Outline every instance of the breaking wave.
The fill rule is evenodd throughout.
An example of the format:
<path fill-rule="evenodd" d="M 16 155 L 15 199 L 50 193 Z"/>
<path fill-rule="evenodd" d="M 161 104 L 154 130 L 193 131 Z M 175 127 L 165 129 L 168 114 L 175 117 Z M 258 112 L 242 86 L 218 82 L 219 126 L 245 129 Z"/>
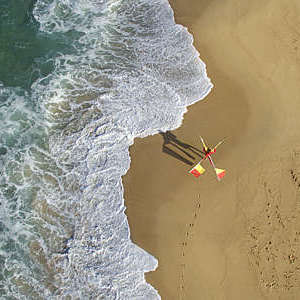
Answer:
<path fill-rule="evenodd" d="M 144 281 L 144 273 L 157 268 L 157 259 L 130 241 L 130 233 L 125 210 L 121 177 L 126 173 L 130 165 L 129 147 L 136 137 L 143 137 L 179 127 L 187 107 L 207 95 L 212 87 L 203 62 L 198 58 L 199 54 L 192 45 L 192 37 L 183 26 L 175 24 L 172 11 L 167 0 L 37 0 L 33 13 L 40 26 L 40 31 L 45 34 L 59 34 L 72 41 L 71 45 L 72 51 L 60 53 L 52 59 L 53 71 L 46 76 L 41 76 L 32 84 L 30 93 L 17 88 L 0 87 L 1 95 L 5 101 L 0 109 L 3 128 L 10 128 L 5 136 L 1 136 L 0 156 L 3 167 L 1 193 L 4 204 L 0 211 L 3 222 L 1 229 L 6 240 L 1 242 L 0 263 L 3 267 L 2 276 L 6 283 L 0 290 L 5 295 L 19 299 L 23 297 L 57 299 L 161 299 L 155 289 Z M 7 153 L 15 146 L 18 150 Z M 24 101 L 27 96 L 32 101 Z M 7 255 L 9 247 L 13 250 Z"/>

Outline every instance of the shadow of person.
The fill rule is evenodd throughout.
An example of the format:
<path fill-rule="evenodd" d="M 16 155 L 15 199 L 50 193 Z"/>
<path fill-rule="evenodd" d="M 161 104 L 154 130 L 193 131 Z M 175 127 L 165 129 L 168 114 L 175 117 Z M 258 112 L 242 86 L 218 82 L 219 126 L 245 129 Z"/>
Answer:
<path fill-rule="evenodd" d="M 195 155 L 201 158 L 206 154 L 204 152 L 191 145 L 190 145 L 179 140 L 178 139 L 174 134 L 169 131 L 165 132 L 160 132 L 161 136 L 162 134 L 163 140 L 162 151 L 183 162 L 189 165 L 193 165 L 194 163 L 190 160 L 194 160 L 196 159 Z M 167 146 L 167 145 L 171 145 L 175 148 L 181 152 L 180 154 L 174 151 L 174 150 Z M 185 158 L 183 155 L 187 156 L 189 158 Z"/>

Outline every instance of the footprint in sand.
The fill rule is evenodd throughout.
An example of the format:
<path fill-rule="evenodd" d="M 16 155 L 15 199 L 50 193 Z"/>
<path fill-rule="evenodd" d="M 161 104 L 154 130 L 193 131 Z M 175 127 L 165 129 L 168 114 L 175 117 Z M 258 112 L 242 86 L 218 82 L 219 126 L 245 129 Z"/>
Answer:
<path fill-rule="evenodd" d="M 186 265 L 184 262 L 184 258 L 187 253 L 189 244 L 192 242 L 193 237 L 194 229 L 197 219 L 201 205 L 200 204 L 200 195 L 198 195 L 198 200 L 196 204 L 193 212 L 193 216 L 192 216 L 190 221 L 191 221 L 187 226 L 187 230 L 186 230 L 183 242 L 181 244 L 181 252 L 182 260 L 180 276 L 180 300 L 184 300 L 184 296 L 185 280 L 184 282 L 185 276 L 185 269 Z"/>
<path fill-rule="evenodd" d="M 267 295 L 272 290 L 273 295 L 278 294 L 278 296 L 288 297 L 289 294 L 300 288 L 300 195 L 299 191 L 300 183 L 300 152 L 295 150 L 292 154 L 287 151 L 281 153 L 277 158 L 271 159 L 267 159 L 259 163 L 246 175 L 239 179 L 237 191 L 238 200 L 240 204 L 240 208 L 244 215 L 247 231 L 245 234 L 245 244 L 249 255 L 250 267 L 256 274 L 263 294 Z"/>

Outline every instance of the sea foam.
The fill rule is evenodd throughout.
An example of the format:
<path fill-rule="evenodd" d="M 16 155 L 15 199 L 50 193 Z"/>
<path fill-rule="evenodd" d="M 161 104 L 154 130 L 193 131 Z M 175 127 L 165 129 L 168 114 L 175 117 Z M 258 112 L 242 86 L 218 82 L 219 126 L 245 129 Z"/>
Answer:
<path fill-rule="evenodd" d="M 75 36 L 72 46 L 75 50 L 73 54 L 61 54 L 55 60 L 55 71 L 46 77 L 35 82 L 32 87 L 34 97 L 40 101 L 45 120 L 49 149 L 29 149 L 27 162 L 32 172 L 39 172 L 42 184 L 33 201 L 37 222 L 41 228 L 36 242 L 31 243 L 31 253 L 41 253 L 35 259 L 50 275 L 36 285 L 35 294 L 51 299 L 69 296 L 74 299 L 161 299 L 156 290 L 145 281 L 143 274 L 157 268 L 157 259 L 130 241 L 130 232 L 124 206 L 122 177 L 130 167 L 129 147 L 136 137 L 143 137 L 179 127 L 188 105 L 202 99 L 209 93 L 212 85 L 206 74 L 205 64 L 199 59 L 199 54 L 192 45 L 193 39 L 183 26 L 175 24 L 172 10 L 167 0 L 78 0 L 37 0 L 33 15 L 40 24 L 40 30 L 49 33 L 57 32 Z"/>

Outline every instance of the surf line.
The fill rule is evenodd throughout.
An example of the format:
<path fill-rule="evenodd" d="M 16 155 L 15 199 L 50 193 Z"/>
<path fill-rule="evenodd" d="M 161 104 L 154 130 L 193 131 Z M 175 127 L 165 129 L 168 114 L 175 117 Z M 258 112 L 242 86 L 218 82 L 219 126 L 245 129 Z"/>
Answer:
<path fill-rule="evenodd" d="M 185 275 L 186 267 L 185 258 L 188 251 L 189 246 L 192 242 L 193 236 L 195 230 L 195 226 L 200 210 L 201 206 L 200 201 L 200 194 L 198 194 L 198 198 L 196 202 L 195 208 L 194 208 L 192 217 L 191 218 L 189 224 L 185 233 L 183 241 L 181 244 L 181 252 L 180 250 L 181 256 L 180 272 L 179 277 L 180 275 L 179 282 L 179 300 L 183 300 L 185 296 Z"/>

